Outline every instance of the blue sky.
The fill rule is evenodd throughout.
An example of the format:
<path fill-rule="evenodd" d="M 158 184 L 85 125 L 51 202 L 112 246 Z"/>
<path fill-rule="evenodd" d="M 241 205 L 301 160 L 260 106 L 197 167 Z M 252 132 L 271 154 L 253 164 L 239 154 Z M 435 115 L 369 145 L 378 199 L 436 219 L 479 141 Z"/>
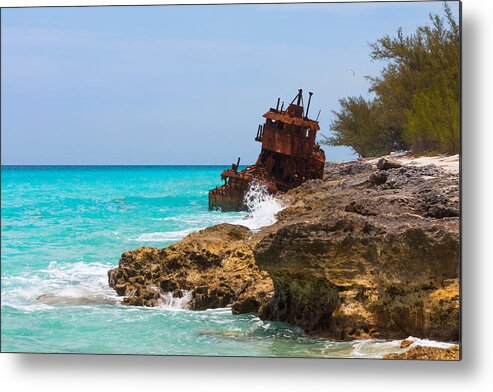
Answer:
<path fill-rule="evenodd" d="M 429 12 L 442 14 L 442 2 L 382 3 L 262 5 L 186 6 L 2 9 L 2 71 L 1 75 L 2 113 L 2 164 L 229 164 L 241 155 L 243 163 L 254 163 L 261 145 L 254 141 L 257 127 L 268 108 L 275 105 L 278 96 L 289 103 L 299 88 L 314 92 L 310 111 L 314 117 L 320 108 L 321 134 L 328 134 L 333 110 L 338 109 L 338 98 L 356 95 L 368 96 L 369 83 L 364 75 L 377 75 L 384 64 L 370 61 L 368 44 L 387 34 L 393 35 L 399 26 L 409 33 L 428 21 Z M 352 157 L 350 148 L 325 148 L 328 160 L 343 160 Z M 458 15 L 458 2 L 448 2 L 454 12 Z"/>

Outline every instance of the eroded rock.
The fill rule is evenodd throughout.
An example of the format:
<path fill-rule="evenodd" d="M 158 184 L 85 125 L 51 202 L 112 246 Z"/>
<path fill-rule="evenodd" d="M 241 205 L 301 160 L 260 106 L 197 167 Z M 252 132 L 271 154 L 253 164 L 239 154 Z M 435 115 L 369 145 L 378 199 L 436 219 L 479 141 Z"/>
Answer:
<path fill-rule="evenodd" d="M 383 165 L 381 171 L 375 173 L 373 166 L 360 161 L 327 164 L 325 180 L 315 185 L 307 183 L 289 192 L 284 199 L 290 206 L 303 206 L 280 213 L 278 222 L 263 231 L 263 236 L 253 250 L 258 266 L 269 273 L 274 282 L 275 292 L 271 300 L 260 308 L 260 318 L 289 322 L 299 326 L 309 333 L 317 333 L 341 340 L 371 337 L 378 338 L 402 338 L 412 336 L 448 341 L 459 340 L 459 225 L 458 214 L 444 212 L 436 206 L 443 206 L 449 211 L 459 211 L 458 176 L 433 165 L 421 167 L 394 165 Z M 384 175 L 386 182 L 374 181 L 367 178 Z"/>
<path fill-rule="evenodd" d="M 379 159 L 377 163 L 377 168 L 381 170 L 385 170 L 398 168 L 402 166 L 399 162 L 395 161 L 395 160 L 384 157 L 383 157 Z"/>
<path fill-rule="evenodd" d="M 400 345 L 400 348 L 406 348 L 413 344 L 414 342 L 415 341 L 408 339 L 406 339 L 402 341 Z"/>
<path fill-rule="evenodd" d="M 163 296 L 190 298 L 189 307 L 198 310 L 214 307 L 232 306 L 232 313 L 259 312 L 260 318 L 287 322 L 299 326 L 308 332 L 342 340 L 369 338 L 385 338 L 400 339 L 410 336 L 448 341 L 459 340 L 459 198 L 458 175 L 433 166 L 380 165 L 382 170 L 375 172 L 375 166 L 362 160 L 351 162 L 326 164 L 324 180 L 309 181 L 283 195 L 283 201 L 288 207 L 279 213 L 277 222 L 254 233 L 245 227 L 223 224 L 190 235 L 178 243 L 163 249 L 143 248 L 123 253 L 118 269 L 109 271 L 109 284 L 121 295 L 126 295 L 123 304 L 153 306 L 163 301 Z"/>
<path fill-rule="evenodd" d="M 120 295 L 125 296 L 122 303 L 126 305 L 141 306 L 155 306 L 172 298 L 178 299 L 186 295 L 191 296 L 187 306 L 195 310 L 232 306 L 235 313 L 256 312 L 260 304 L 272 294 L 273 288 L 272 282 L 267 273 L 259 270 L 255 263 L 252 251 L 256 240 L 249 229 L 240 225 L 222 224 L 189 235 L 178 243 L 162 249 L 147 247 L 125 252 L 121 257 L 118 268 L 108 271 L 108 282 Z"/>

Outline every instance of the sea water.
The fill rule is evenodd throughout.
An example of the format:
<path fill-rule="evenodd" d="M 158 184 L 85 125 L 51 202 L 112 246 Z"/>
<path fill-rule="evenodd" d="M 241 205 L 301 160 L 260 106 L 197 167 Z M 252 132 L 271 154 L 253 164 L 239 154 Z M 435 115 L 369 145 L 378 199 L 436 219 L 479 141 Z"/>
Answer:
<path fill-rule="evenodd" d="M 222 222 L 239 223 L 256 230 L 275 221 L 275 215 L 283 205 L 257 188 L 249 197 L 250 213 L 224 213 L 208 210 L 208 190 L 219 184 L 219 174 L 226 167 L 216 166 L 3 166 L 1 174 L 1 282 L 2 286 L 1 327 L 1 350 L 11 352 L 43 352 L 184 355 L 334 357 L 380 357 L 388 352 L 399 352 L 399 341 L 382 341 L 334 342 L 307 336 L 298 328 L 282 323 L 263 321 L 253 314 L 232 315 L 230 308 L 201 311 L 187 310 L 187 296 L 181 299 L 169 298 L 154 308 L 121 306 L 121 299 L 107 284 L 107 270 L 116 267 L 123 251 L 143 246 L 164 247 L 178 241 L 189 233 Z"/>

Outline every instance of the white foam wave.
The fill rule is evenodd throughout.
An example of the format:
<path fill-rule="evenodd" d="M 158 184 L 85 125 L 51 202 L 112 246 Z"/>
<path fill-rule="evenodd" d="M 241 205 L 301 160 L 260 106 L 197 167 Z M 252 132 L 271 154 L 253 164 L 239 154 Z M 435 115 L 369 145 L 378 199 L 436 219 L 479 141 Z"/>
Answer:
<path fill-rule="evenodd" d="M 446 349 L 455 345 L 455 343 L 443 342 L 417 338 L 410 336 L 405 339 L 415 342 L 407 348 L 402 348 L 400 347 L 402 340 L 376 340 L 372 339 L 356 341 L 352 343 L 353 348 L 350 356 L 358 357 L 375 358 L 379 358 L 391 353 L 401 353 L 406 351 L 413 347 L 420 346 L 442 348 Z"/>
<path fill-rule="evenodd" d="M 412 340 L 414 343 L 411 347 L 415 345 L 420 346 L 432 347 L 441 348 L 445 348 L 443 349 L 449 348 L 455 345 L 457 343 L 450 343 L 431 340 L 426 339 L 422 339 L 410 336 L 405 340 Z"/>
<path fill-rule="evenodd" d="M 248 214 L 242 213 L 234 213 L 210 212 L 206 214 L 180 216 L 174 217 L 155 218 L 164 221 L 179 222 L 183 224 L 187 224 L 192 227 L 186 229 L 146 233 L 141 234 L 128 240 L 134 242 L 175 242 L 179 241 L 192 232 L 196 232 L 212 225 L 223 223 L 230 223 L 242 225 L 247 227 L 254 231 L 266 226 L 270 225 L 276 222 L 275 215 L 280 211 L 285 208 L 281 201 L 272 196 L 263 185 L 255 183 L 249 189 L 245 197 L 245 202 L 248 210 Z"/>
<path fill-rule="evenodd" d="M 232 314 L 232 310 L 231 307 L 225 307 L 223 308 L 209 308 L 204 310 L 203 312 L 206 312 L 218 314 L 226 314 L 230 315 Z"/>
<path fill-rule="evenodd" d="M 185 310 L 190 308 L 190 302 L 192 298 L 192 291 L 183 291 L 181 297 L 175 297 L 172 292 L 161 293 L 161 296 L 158 302 L 158 307 L 172 310 Z"/>
<path fill-rule="evenodd" d="M 281 201 L 272 196 L 263 185 L 254 182 L 250 187 L 245 197 L 245 203 L 249 211 L 249 215 L 239 223 L 255 231 L 263 227 L 268 226 L 276 222 L 276 214 L 285 208 Z"/>
<path fill-rule="evenodd" d="M 87 306 L 100 304 L 119 303 L 120 299 L 114 290 L 108 286 L 107 277 L 107 270 L 115 266 L 102 263 L 86 263 L 82 262 L 72 263 L 63 263 L 51 262 L 47 268 L 13 276 L 2 276 L 2 306 L 9 306 L 21 310 L 28 311 L 46 309 L 55 306 Z"/>
<path fill-rule="evenodd" d="M 200 230 L 203 227 L 194 228 L 187 229 L 174 231 L 160 232 L 144 233 L 133 239 L 129 239 L 132 241 L 147 242 L 163 242 L 176 241 L 180 240 L 190 233 Z"/>

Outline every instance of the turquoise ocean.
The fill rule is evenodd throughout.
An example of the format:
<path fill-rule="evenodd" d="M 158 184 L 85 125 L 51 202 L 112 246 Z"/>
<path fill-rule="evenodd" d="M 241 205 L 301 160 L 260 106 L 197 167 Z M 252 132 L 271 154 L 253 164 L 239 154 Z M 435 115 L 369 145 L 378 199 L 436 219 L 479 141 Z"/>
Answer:
<path fill-rule="evenodd" d="M 173 301 L 156 308 L 129 307 L 120 305 L 120 299 L 107 284 L 107 270 L 116 267 L 123 251 L 144 246 L 164 247 L 178 241 L 189 233 L 221 222 L 240 223 L 255 229 L 275 221 L 274 214 L 283 207 L 274 199 L 259 198 L 251 213 L 224 213 L 208 210 L 208 189 L 220 184 L 219 174 L 226 167 L 220 166 L 2 166 L 1 176 L 1 350 L 9 352 L 188 355 L 295 357 L 379 357 L 389 352 L 399 352 L 399 341 L 372 340 L 349 342 L 335 342 L 307 336 L 298 328 L 282 323 L 263 321 L 253 314 L 232 315 L 230 308 L 201 311 L 187 310 L 186 301 Z M 438 342 L 426 342 L 435 345 L 445 345 Z"/>

